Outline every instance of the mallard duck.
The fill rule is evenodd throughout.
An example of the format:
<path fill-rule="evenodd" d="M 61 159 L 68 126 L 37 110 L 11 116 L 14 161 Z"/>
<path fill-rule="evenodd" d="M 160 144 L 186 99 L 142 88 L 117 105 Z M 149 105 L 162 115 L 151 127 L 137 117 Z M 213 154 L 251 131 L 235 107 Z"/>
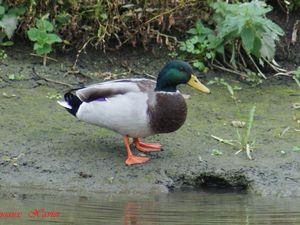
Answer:
<path fill-rule="evenodd" d="M 173 132 L 180 128 L 186 120 L 187 108 L 184 97 L 177 89 L 177 85 L 182 84 L 187 84 L 196 89 L 205 93 L 210 93 L 210 90 L 201 83 L 194 74 L 191 66 L 186 62 L 179 60 L 173 60 L 166 64 L 158 74 L 157 82 L 149 79 L 121 79 L 94 84 L 86 87 L 68 92 L 64 96 L 64 100 L 57 102 L 68 110 L 67 111 L 80 120 L 112 130 L 122 135 L 127 152 L 127 156 L 126 165 L 143 163 L 149 160 L 149 157 L 136 156 L 132 154 L 130 147 L 129 138 L 133 138 L 133 143 L 139 151 L 146 153 L 161 150 L 161 145 L 157 143 L 145 143 L 141 142 L 140 138 L 160 133 L 166 133 Z"/>

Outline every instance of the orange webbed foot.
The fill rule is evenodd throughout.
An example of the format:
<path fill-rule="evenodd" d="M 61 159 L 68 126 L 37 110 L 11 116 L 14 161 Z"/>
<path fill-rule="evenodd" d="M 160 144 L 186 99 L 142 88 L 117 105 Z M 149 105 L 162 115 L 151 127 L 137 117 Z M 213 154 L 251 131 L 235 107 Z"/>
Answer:
<path fill-rule="evenodd" d="M 146 157 L 142 157 L 133 155 L 130 148 L 129 143 L 128 136 L 124 136 L 123 138 L 124 142 L 127 152 L 128 157 L 126 161 L 125 162 L 126 166 L 127 165 L 139 164 L 144 163 L 150 159 L 151 158 Z"/>
<path fill-rule="evenodd" d="M 136 147 L 139 151 L 146 152 L 154 152 L 161 151 L 161 145 L 158 143 L 145 143 L 141 142 L 139 138 L 134 138 L 133 142 Z"/>
<path fill-rule="evenodd" d="M 142 157 L 131 155 L 133 156 L 129 156 L 125 162 L 126 166 L 127 165 L 139 164 L 147 162 L 150 158 L 146 157 Z"/>

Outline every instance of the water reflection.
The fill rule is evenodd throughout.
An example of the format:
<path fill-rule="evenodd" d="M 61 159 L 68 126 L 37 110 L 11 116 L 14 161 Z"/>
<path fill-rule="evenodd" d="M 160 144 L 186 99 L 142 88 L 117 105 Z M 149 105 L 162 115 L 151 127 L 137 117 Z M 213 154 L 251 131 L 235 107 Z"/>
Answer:
<path fill-rule="evenodd" d="M 112 195 L 96 194 L 86 197 L 79 197 L 74 194 L 70 194 L 59 196 L 40 194 L 32 194 L 11 196 L 3 195 L 0 201 L 1 210 L 0 215 L 0 224 L 59 224 L 72 225 L 104 224 L 145 225 L 164 225 L 225 224 L 232 225 L 236 224 L 240 225 L 257 224 L 300 224 L 300 199 L 276 198 L 265 198 L 243 194 L 228 193 L 187 192 L 189 193 L 177 193 L 154 195 Z M 21 218 L 5 218 L 3 212 L 22 212 Z"/>

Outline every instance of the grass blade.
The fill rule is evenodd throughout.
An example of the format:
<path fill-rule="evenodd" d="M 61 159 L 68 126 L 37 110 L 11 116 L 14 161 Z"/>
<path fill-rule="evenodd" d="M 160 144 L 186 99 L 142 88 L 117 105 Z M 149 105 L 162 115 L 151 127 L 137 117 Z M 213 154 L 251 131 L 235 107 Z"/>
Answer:
<path fill-rule="evenodd" d="M 249 137 L 250 139 L 251 130 L 253 125 L 255 110 L 256 110 L 256 106 L 253 106 L 249 114 L 249 119 L 247 129 L 246 135 L 244 141 L 245 146 L 247 143 L 248 145 Z"/>

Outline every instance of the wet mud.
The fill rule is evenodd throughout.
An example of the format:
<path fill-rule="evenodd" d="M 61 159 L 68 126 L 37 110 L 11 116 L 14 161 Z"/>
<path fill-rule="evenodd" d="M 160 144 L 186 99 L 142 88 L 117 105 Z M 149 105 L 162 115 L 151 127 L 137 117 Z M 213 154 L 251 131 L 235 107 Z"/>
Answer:
<path fill-rule="evenodd" d="M 125 166 L 126 153 L 121 136 L 108 130 L 80 122 L 55 102 L 66 89 L 104 80 L 128 77 L 147 77 L 151 74 L 155 76 L 163 64 L 170 58 L 162 50 L 155 54 L 132 49 L 114 53 L 101 54 L 91 51 L 81 56 L 77 66 L 78 71 L 69 71 L 75 59 L 75 54 L 63 54 L 52 55 L 57 61 L 49 61 L 47 68 L 41 65 L 42 59 L 30 55 L 32 49 L 27 45 L 11 47 L 7 52 L 9 57 L 0 64 L 0 178 L 2 187 L 31 188 L 66 191 L 124 193 L 142 193 L 165 192 L 187 187 L 196 189 L 219 188 L 245 191 L 262 195 L 289 196 L 300 196 L 300 109 L 293 108 L 293 104 L 300 103 L 300 90 L 292 81 L 270 79 L 260 86 L 254 88 L 239 82 L 229 75 L 211 72 L 203 77 L 204 84 L 215 77 L 223 76 L 232 86 L 240 86 L 242 90 L 236 91 L 237 106 L 225 87 L 211 85 L 212 95 L 201 94 L 184 86 L 180 87 L 181 92 L 191 96 L 187 99 L 188 109 L 187 120 L 182 128 L 174 133 L 157 135 L 147 138 L 148 142 L 161 142 L 164 151 L 149 154 L 151 160 L 143 165 Z M 247 121 L 249 112 L 253 105 L 257 105 L 251 135 L 251 140 L 255 139 L 254 149 L 252 153 L 253 160 L 248 159 L 245 151 L 235 154 L 238 148 L 222 143 L 211 137 L 213 135 L 226 139 L 237 139 L 236 129 L 230 123 L 235 120 Z M 246 128 L 239 128 L 242 134 Z"/>

